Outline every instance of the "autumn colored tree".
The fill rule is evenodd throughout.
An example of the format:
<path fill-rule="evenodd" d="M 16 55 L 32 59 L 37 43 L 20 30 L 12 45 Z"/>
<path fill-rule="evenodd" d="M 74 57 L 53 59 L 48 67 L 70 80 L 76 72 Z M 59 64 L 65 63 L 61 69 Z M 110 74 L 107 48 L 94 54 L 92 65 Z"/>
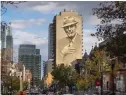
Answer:
<path fill-rule="evenodd" d="M 88 88 L 89 84 L 89 80 L 83 77 L 78 77 L 76 83 L 77 89 L 80 90 L 86 90 Z"/>
<path fill-rule="evenodd" d="M 87 81 L 88 79 L 88 86 L 96 85 L 95 84 L 95 83 L 97 79 L 101 79 L 101 77 L 107 73 L 111 73 L 112 72 L 111 65 L 111 61 L 108 59 L 111 59 L 107 56 L 106 55 L 105 51 L 97 49 L 95 50 L 94 51 L 90 59 L 85 62 L 85 64 L 84 69 L 85 67 L 84 71 L 85 69 L 84 75 L 86 79 Z M 116 75 L 116 72 L 119 68 L 118 60 L 116 58 L 114 70 L 114 71 Z"/>
<path fill-rule="evenodd" d="M 24 81 L 23 84 L 23 89 L 27 89 L 28 87 L 28 83 L 29 85 L 28 81 Z"/>

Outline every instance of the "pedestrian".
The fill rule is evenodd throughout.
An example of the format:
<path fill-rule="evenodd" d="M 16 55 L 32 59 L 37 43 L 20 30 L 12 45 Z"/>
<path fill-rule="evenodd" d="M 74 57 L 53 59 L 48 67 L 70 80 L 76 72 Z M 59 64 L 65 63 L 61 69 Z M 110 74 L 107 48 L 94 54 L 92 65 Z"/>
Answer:
<path fill-rule="evenodd" d="M 65 90 L 66 88 L 66 93 L 70 92 L 69 91 L 69 87 L 67 85 L 66 87 Z"/>
<path fill-rule="evenodd" d="M 75 93 L 75 86 L 72 86 L 72 93 Z"/>

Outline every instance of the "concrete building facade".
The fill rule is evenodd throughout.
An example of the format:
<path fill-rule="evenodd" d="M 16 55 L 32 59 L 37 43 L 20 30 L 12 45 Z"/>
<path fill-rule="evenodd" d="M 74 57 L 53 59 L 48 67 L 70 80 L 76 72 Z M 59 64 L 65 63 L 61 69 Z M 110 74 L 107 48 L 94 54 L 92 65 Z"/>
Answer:
<path fill-rule="evenodd" d="M 28 82 L 32 80 L 32 74 L 30 70 L 25 70 L 25 81 L 29 81 Z"/>
<path fill-rule="evenodd" d="M 73 11 L 68 11 L 64 10 L 64 11 L 59 13 L 59 15 L 54 16 L 53 23 L 52 22 L 49 26 L 49 58 L 50 58 L 54 59 L 54 63 L 57 63 L 53 66 L 60 64 L 71 65 L 72 62 L 77 59 L 82 59 L 82 53 L 83 49 L 82 51 L 83 46 L 81 45 L 83 45 L 82 41 L 83 36 L 82 21 L 82 16 L 78 15 L 78 13 Z"/>
<path fill-rule="evenodd" d="M 114 85 L 115 83 L 114 87 L 115 85 L 115 90 L 122 92 L 126 92 L 126 67 L 125 63 L 121 62 L 122 61 L 118 59 L 117 62 L 118 60 L 119 67 L 118 71 L 115 72 L 114 77 Z M 104 77 L 108 79 L 109 77 L 108 84 L 108 88 L 111 89 L 113 88 L 112 82 L 113 84 L 112 75 L 113 74 L 109 74 Z M 106 45 L 110 40 L 111 39 L 107 39 L 105 40 L 99 44 L 100 49 L 102 49 L 107 52 L 106 49 Z M 112 64 L 112 62 L 109 63 Z M 109 59 L 110 61 L 110 56 Z M 114 63 L 115 65 L 115 62 Z"/>

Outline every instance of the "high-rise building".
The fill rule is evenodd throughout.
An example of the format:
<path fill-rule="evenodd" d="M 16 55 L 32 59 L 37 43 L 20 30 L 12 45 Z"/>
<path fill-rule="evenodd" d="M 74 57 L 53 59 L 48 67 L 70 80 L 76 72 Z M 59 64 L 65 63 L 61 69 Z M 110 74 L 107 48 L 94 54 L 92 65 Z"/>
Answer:
<path fill-rule="evenodd" d="M 7 62 L 5 62 L 6 58 L 5 54 L 6 56 L 5 52 L 6 48 L 6 34 L 7 28 L 6 24 L 2 23 L 1 26 L 1 49 L 0 47 L 1 51 L 0 50 L 1 55 L 0 58 L 1 56 L 1 62 L 0 66 L 1 64 L 0 69 L 2 70 L 0 70 L 3 78 L 4 75 L 6 75 L 7 67 Z"/>
<path fill-rule="evenodd" d="M 10 66 L 9 68 L 9 63 L 12 62 L 13 56 L 12 57 L 13 53 L 12 49 L 13 47 L 13 40 L 12 35 L 8 35 L 7 32 L 10 33 L 8 32 L 12 32 L 8 29 L 10 29 L 10 26 L 6 24 L 2 23 L 4 24 L 1 24 L 1 68 L 0 66 L 1 70 L 1 74 L 2 78 L 1 76 L 2 81 L 7 78 L 5 77 L 9 75 L 9 70 Z M 9 51 L 8 49 L 8 44 L 10 47 Z M 10 36 L 12 37 L 7 37 Z M 10 59 L 8 58 L 12 58 Z"/>
<path fill-rule="evenodd" d="M 7 26 L 3 24 L 1 26 L 1 49 L 5 48 L 6 46 L 5 47 L 6 42 L 5 44 L 6 40 L 6 34 Z"/>
<path fill-rule="evenodd" d="M 64 10 L 64 11 L 59 13 L 59 15 L 54 16 L 53 21 L 49 26 L 49 45 L 48 56 L 49 54 L 48 58 L 50 59 L 54 59 L 54 63 L 57 63 L 55 64 L 54 65 L 54 66 L 59 64 L 72 65 L 71 63 L 75 60 L 78 59 L 82 59 L 83 45 L 83 32 L 82 25 L 83 21 L 82 20 L 82 16 L 78 15 L 78 13 L 74 11 L 68 11 Z"/>
<path fill-rule="evenodd" d="M 43 76 L 42 76 L 43 78 L 46 74 L 46 61 L 43 61 L 43 69 L 42 73 L 43 71 Z"/>
<path fill-rule="evenodd" d="M 50 59 L 46 61 L 45 64 L 45 75 L 47 75 L 47 74 L 52 72 L 53 68 L 52 69 L 53 65 L 52 67 L 53 61 L 53 59 Z"/>
<path fill-rule="evenodd" d="M 53 51 L 54 47 L 54 43 L 53 45 L 54 41 L 55 34 L 53 33 L 56 33 L 52 31 L 54 31 L 53 28 L 54 30 L 54 25 L 51 23 L 49 26 L 49 30 L 48 39 L 49 37 L 48 42 L 48 59 L 52 59 L 54 56 L 54 49 Z"/>
<path fill-rule="evenodd" d="M 32 85 L 37 86 L 39 85 L 39 81 L 41 78 L 41 60 L 40 49 L 36 49 L 36 46 L 35 45 L 23 44 L 21 46 L 20 44 L 19 50 L 18 61 L 21 62 L 25 65 L 26 69 L 29 69 L 31 71 L 32 75 Z"/>
<path fill-rule="evenodd" d="M 13 61 L 13 42 L 12 31 L 11 26 L 8 26 L 8 29 L 6 39 L 6 51 L 7 55 L 6 56 L 7 60 L 12 61 Z"/>

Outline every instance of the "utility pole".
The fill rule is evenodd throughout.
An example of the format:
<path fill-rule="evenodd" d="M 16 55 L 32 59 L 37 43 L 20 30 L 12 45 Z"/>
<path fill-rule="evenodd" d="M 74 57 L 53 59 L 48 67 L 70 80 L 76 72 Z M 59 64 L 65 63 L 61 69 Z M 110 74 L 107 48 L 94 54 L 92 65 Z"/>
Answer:
<path fill-rule="evenodd" d="M 0 60 L 0 95 L 1 95 L 1 83 L 3 82 L 1 81 L 1 60 Z M 0 50 L 0 54 L 1 54 L 1 50 Z M 1 56 L 1 55 L 0 56 Z M 1 58 L 0 58 L 1 59 Z"/>
<path fill-rule="evenodd" d="M 111 95 L 115 95 L 114 89 L 115 90 L 114 77 L 114 69 L 115 63 L 112 63 L 112 68 L 111 66 L 112 70 L 112 85 L 113 87 L 112 92 L 113 94 Z"/>
<path fill-rule="evenodd" d="M 111 59 L 110 58 L 111 64 L 112 76 L 112 95 L 115 95 L 115 90 L 114 77 L 114 71 L 116 58 L 115 57 Z"/>
<path fill-rule="evenodd" d="M 103 71 L 101 71 L 101 95 L 103 95 Z"/>
<path fill-rule="evenodd" d="M 20 91 L 24 90 L 23 89 L 22 79 L 23 75 L 21 70 L 20 75 Z"/>

